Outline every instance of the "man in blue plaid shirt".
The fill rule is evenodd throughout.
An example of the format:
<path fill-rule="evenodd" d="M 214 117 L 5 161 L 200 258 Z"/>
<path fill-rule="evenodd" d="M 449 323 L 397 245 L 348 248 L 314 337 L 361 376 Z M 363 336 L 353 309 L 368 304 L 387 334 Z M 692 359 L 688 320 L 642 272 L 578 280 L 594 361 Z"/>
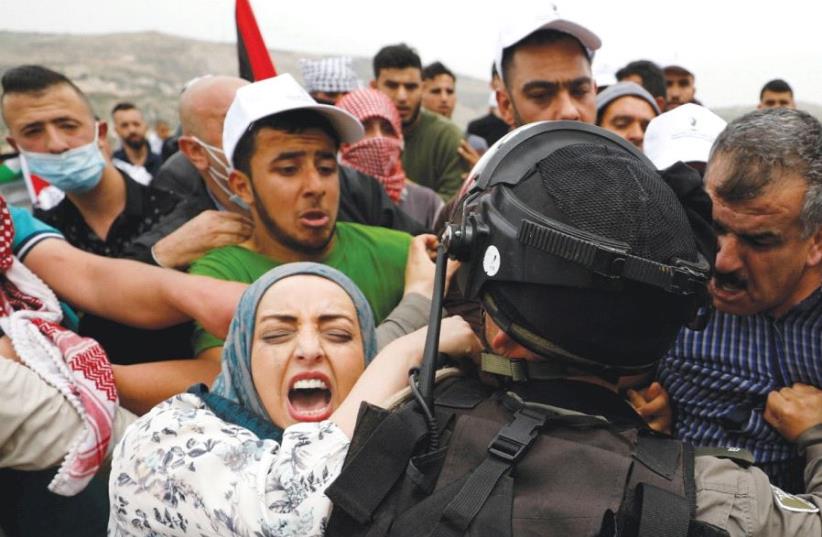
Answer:
<path fill-rule="evenodd" d="M 705 186 L 713 201 L 713 216 L 719 244 L 714 277 L 709 286 L 716 312 L 704 331 L 683 330 L 660 367 L 660 378 L 671 397 L 676 415 L 675 433 L 679 438 L 704 446 L 735 446 L 748 449 L 774 484 L 795 492 L 805 488 L 802 478 L 803 461 L 796 449 L 775 430 L 780 418 L 772 414 L 774 399 L 785 395 L 812 394 L 822 387 L 822 182 L 822 125 L 808 113 L 792 110 L 765 110 L 750 113 L 729 124 L 714 143 L 705 178 Z"/>

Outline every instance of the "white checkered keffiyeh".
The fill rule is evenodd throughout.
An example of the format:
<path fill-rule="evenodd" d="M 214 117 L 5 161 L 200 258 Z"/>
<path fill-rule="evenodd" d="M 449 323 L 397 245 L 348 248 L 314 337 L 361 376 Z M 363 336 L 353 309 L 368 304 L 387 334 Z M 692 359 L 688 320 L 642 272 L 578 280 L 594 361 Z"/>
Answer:
<path fill-rule="evenodd" d="M 331 92 L 349 92 L 357 89 L 362 85 L 352 67 L 352 58 L 345 56 L 324 58 L 316 60 L 300 59 L 299 64 L 306 89 L 310 92 L 316 91 Z"/>
<path fill-rule="evenodd" d="M 113 420 L 118 404 L 118 398 L 111 365 L 103 348 L 93 339 L 82 337 L 60 326 L 62 312 L 58 300 L 51 289 L 14 256 L 11 247 L 14 235 L 13 221 L 4 198 L 0 195 L 0 328 L 9 338 L 22 363 L 38 374 L 47 383 L 55 387 L 83 419 L 83 427 L 78 430 L 65 458 L 48 488 L 54 493 L 65 496 L 72 496 L 82 491 L 95 474 L 113 448 L 112 438 Z"/>

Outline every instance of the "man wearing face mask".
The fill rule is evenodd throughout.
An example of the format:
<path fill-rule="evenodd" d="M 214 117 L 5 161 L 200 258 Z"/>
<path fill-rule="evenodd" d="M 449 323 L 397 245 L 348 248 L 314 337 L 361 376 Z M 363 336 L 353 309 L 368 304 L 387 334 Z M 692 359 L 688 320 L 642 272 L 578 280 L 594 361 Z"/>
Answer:
<path fill-rule="evenodd" d="M 19 66 L 3 73 L 2 113 L 10 134 L 8 140 L 20 153 L 30 170 L 66 193 L 65 199 L 49 211 L 36 210 L 37 217 L 61 231 L 68 242 L 81 250 L 106 257 L 131 259 L 156 264 L 151 252 L 154 240 L 172 231 L 188 218 L 185 205 L 177 195 L 137 183 L 115 167 L 100 148 L 99 143 L 108 134 L 105 122 L 95 122 L 94 115 L 84 94 L 66 77 L 41 66 Z M 98 340 L 118 366 L 129 367 L 147 362 L 191 357 L 190 337 L 191 325 L 185 324 L 158 331 L 136 329 L 93 315 L 85 315 L 80 322 L 80 333 Z M 178 233 L 191 237 L 185 229 Z"/>
<path fill-rule="evenodd" d="M 249 83 L 237 77 L 208 75 L 190 81 L 181 94 L 179 113 L 183 134 L 180 138 L 180 151 L 167 160 L 151 185 L 173 192 L 186 199 L 193 214 L 198 215 L 186 226 L 208 228 L 214 232 L 204 235 L 203 239 L 224 240 L 221 244 L 205 245 L 189 240 L 183 241 L 170 236 L 155 244 L 154 255 L 165 265 L 166 259 L 175 256 L 189 263 L 211 249 L 240 242 L 229 242 L 237 229 L 236 219 L 231 214 L 248 216 L 248 208 L 242 200 L 232 195 L 227 186 L 229 169 L 223 152 L 220 148 L 224 118 L 238 88 Z M 418 235 L 427 229 L 391 202 L 376 179 L 345 166 L 340 166 L 340 183 L 339 220 L 395 229 Z"/>
<path fill-rule="evenodd" d="M 89 403 L 81 408 L 74 404 L 82 390 L 65 378 L 57 379 L 45 369 L 33 365 L 48 359 L 66 360 L 88 349 L 94 356 L 79 368 L 98 385 L 109 389 L 112 371 L 122 407 L 131 405 L 140 377 L 131 372 L 147 366 L 154 369 L 142 377 L 144 390 L 153 390 L 158 401 L 196 382 L 211 381 L 219 367 L 203 368 L 193 360 L 105 367 L 105 355 L 91 342 L 78 343 L 74 336 L 58 331 L 70 344 L 63 352 L 58 345 L 24 345 L 10 339 L 22 333 L 4 324 L 5 335 L 0 339 L 0 359 L 2 392 L 0 446 L 0 490 L 9 491 L 0 510 L 0 533 L 37 537 L 43 535 L 83 536 L 104 535 L 107 515 L 106 479 L 103 474 L 81 491 L 84 483 L 73 479 L 71 487 L 60 487 L 61 494 L 80 493 L 69 499 L 46 491 L 56 471 L 48 468 L 60 463 L 70 451 L 72 461 L 80 460 L 81 470 L 72 463 L 71 475 L 88 477 L 108 441 L 106 430 L 116 441 L 117 431 L 105 426 L 115 397 L 107 390 L 106 405 L 98 405 L 100 399 L 82 398 Z M 4 315 L 53 321 L 76 330 L 76 317 L 58 315 L 56 295 L 86 312 L 147 328 L 157 328 L 183 322 L 200 310 L 204 321 L 221 317 L 220 309 L 232 311 L 236 298 L 221 306 L 219 299 L 204 297 L 197 305 L 187 301 L 202 293 L 209 293 L 222 282 L 193 282 L 191 277 L 128 260 L 102 257 L 67 243 L 55 229 L 40 222 L 24 209 L 8 207 L 0 200 L 4 242 L 1 249 L 5 287 Z M 9 143 L 21 152 L 30 169 L 66 189 L 69 200 L 103 185 L 112 196 L 103 200 L 126 212 L 135 206 L 122 176 L 106 161 L 97 144 L 104 140 L 106 125 L 97 125 L 85 95 L 66 77 L 39 66 L 21 66 L 3 72 L 0 108 L 9 131 Z M 103 346 L 115 363 L 125 356 L 118 351 L 153 343 L 161 350 L 172 350 L 173 343 L 168 337 L 145 337 L 121 340 L 117 349 Z M 86 431 L 99 431 L 101 440 L 93 451 L 76 439 Z M 62 428 L 67 418 L 93 415 L 94 424 Z M 25 294 L 26 305 L 22 305 L 20 295 L 8 286 L 12 283 Z M 139 357 L 144 361 L 158 357 L 147 352 Z M 117 217 L 107 227 L 125 226 Z M 145 200 L 138 207 L 160 207 Z M 88 207 L 71 205 L 79 214 Z M 75 455 L 85 449 L 87 456 Z M 65 365 L 56 371 L 70 370 Z"/>
<path fill-rule="evenodd" d="M 431 189 L 417 184 L 407 179 L 401 160 L 403 145 L 402 131 L 400 117 L 392 101 L 382 93 L 370 88 L 362 88 L 347 95 L 338 101 L 337 106 L 349 112 L 362 122 L 365 129 L 365 135 L 363 139 L 353 144 L 343 144 L 340 152 L 341 162 L 359 171 L 376 177 L 382 184 L 391 200 L 411 216 L 431 230 L 443 203 L 440 197 Z"/>
<path fill-rule="evenodd" d="M 251 231 L 247 205 L 231 193 L 227 186 L 228 170 L 222 151 L 219 147 L 224 117 L 237 89 L 249 82 L 239 78 L 226 76 L 208 76 L 193 80 L 181 94 L 179 110 L 182 133 L 178 141 L 180 150 L 164 164 L 153 183 L 155 187 L 170 191 L 185 199 L 191 218 L 179 231 L 191 229 L 191 233 L 169 235 L 156 242 L 153 251 L 155 258 L 164 266 L 184 268 L 211 249 L 240 243 L 249 238 Z"/>
<path fill-rule="evenodd" d="M 69 80 L 61 74 L 40 66 L 29 65 L 12 68 L 4 73 L 2 112 L 10 133 L 8 142 L 18 150 L 31 171 L 67 194 L 61 203 L 49 210 L 35 210 L 36 217 L 61 230 L 72 245 L 89 252 L 110 257 L 126 257 L 151 262 L 150 248 L 133 249 L 132 244 L 135 239 L 155 226 L 177 207 L 180 198 L 171 194 L 140 185 L 116 168 L 100 148 L 109 129 L 105 122 L 97 122 L 86 96 Z"/>

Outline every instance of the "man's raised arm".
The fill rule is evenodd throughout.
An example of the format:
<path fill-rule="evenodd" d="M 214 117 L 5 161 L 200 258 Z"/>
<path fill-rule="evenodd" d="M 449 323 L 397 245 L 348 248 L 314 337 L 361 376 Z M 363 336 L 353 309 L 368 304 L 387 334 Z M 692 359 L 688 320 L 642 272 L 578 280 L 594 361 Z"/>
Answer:
<path fill-rule="evenodd" d="M 126 324 L 144 328 L 160 328 L 174 325 L 192 318 L 198 321 L 211 333 L 225 335 L 239 298 L 246 285 L 199 276 L 193 276 L 133 261 L 103 257 L 84 252 L 59 239 L 45 239 L 36 244 L 25 257 L 24 263 L 50 287 L 62 299 L 82 310 Z"/>

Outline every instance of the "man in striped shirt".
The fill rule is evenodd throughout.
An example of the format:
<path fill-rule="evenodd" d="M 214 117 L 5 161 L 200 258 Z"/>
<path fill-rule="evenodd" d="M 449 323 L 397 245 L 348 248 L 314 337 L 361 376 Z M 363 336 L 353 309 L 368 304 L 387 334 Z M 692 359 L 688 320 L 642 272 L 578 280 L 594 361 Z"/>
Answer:
<path fill-rule="evenodd" d="M 802 479 L 803 460 L 792 445 L 773 428 L 785 417 L 775 417 L 772 406 L 780 396 L 811 395 L 822 387 L 822 188 L 822 125 L 808 114 L 793 110 L 765 110 L 750 113 L 729 124 L 714 144 L 705 177 L 705 186 L 713 201 L 713 216 L 719 244 L 714 275 L 709 287 L 716 311 L 706 329 L 700 332 L 684 329 L 660 367 L 660 378 L 670 395 L 676 413 L 675 434 L 681 439 L 708 446 L 737 446 L 750 450 L 774 483 L 795 492 L 805 488 Z M 794 387 L 798 389 L 780 394 L 779 390 Z"/>

